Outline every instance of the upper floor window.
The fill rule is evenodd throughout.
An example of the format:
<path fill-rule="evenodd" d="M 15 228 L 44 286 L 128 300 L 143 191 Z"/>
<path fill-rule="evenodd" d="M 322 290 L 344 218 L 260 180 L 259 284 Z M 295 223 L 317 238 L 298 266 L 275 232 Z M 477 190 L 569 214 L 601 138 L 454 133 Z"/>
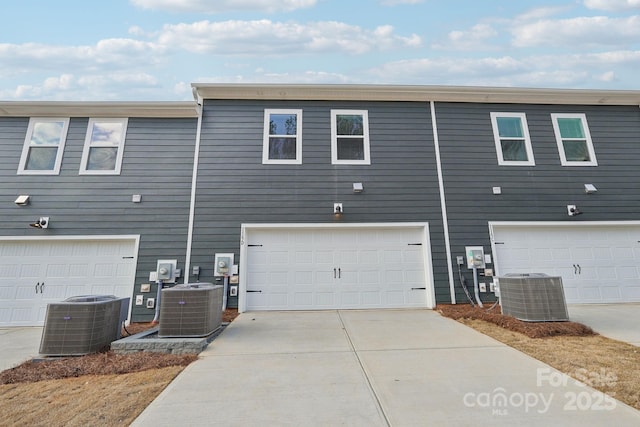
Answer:
<path fill-rule="evenodd" d="M 331 110 L 331 138 L 332 164 L 370 165 L 370 150 L 369 133 L 368 112 L 365 110 Z"/>
<path fill-rule="evenodd" d="M 552 121 L 562 166 L 597 166 L 595 154 L 585 114 L 551 114 Z"/>
<path fill-rule="evenodd" d="M 491 112 L 491 119 L 498 160 L 498 165 L 530 166 L 535 166 L 532 148 L 526 117 L 524 113 L 495 113 Z"/>
<path fill-rule="evenodd" d="M 128 120 L 126 119 L 91 119 L 90 118 L 81 161 L 80 174 L 119 174 L 121 166 Z"/>
<path fill-rule="evenodd" d="M 301 129 L 302 119 L 302 110 L 266 109 L 264 115 L 263 161 L 263 164 L 302 164 L 302 133 Z"/>
<path fill-rule="evenodd" d="M 18 170 L 18 174 L 43 174 L 54 175 L 58 174 L 61 166 L 63 153 L 69 124 L 69 118 L 31 118 L 29 124 L 25 140 Z"/>

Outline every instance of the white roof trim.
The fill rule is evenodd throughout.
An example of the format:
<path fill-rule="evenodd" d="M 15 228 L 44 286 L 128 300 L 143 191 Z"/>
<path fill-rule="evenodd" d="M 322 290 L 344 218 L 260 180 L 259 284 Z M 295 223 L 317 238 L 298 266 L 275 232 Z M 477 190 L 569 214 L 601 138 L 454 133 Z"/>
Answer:
<path fill-rule="evenodd" d="M 640 91 L 563 89 L 451 86 L 414 86 L 392 85 L 288 85 L 266 84 L 226 84 L 192 83 L 194 97 L 200 104 L 202 99 L 282 100 L 372 101 L 456 102 L 540 104 L 595 105 L 631 105 L 640 106 Z"/>
<path fill-rule="evenodd" d="M 121 117 L 198 118 L 198 106 L 194 101 L 184 102 L 81 102 L 33 101 L 9 101 L 0 103 L 0 117 L 31 117 L 35 116 L 42 117 L 100 117 L 104 118 Z"/>

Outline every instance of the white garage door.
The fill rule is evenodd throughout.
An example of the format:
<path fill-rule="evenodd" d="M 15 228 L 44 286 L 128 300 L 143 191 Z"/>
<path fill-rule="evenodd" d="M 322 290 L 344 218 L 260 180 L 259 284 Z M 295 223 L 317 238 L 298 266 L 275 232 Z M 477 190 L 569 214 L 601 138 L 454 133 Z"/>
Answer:
<path fill-rule="evenodd" d="M 602 225 L 592 224 L 556 225 L 493 225 L 496 269 L 499 275 L 511 273 L 542 273 L 562 277 L 567 303 L 601 303 L 634 302 L 640 301 L 640 225 Z"/>
<path fill-rule="evenodd" d="M 137 259 L 137 239 L 132 239 L 76 240 L 0 240 L 0 326 L 39 326 L 43 325 L 48 303 L 61 301 L 71 296 L 97 294 L 131 298 L 134 283 Z"/>
<path fill-rule="evenodd" d="M 241 290 L 245 293 L 247 310 L 301 310 L 312 309 L 428 307 L 433 306 L 430 260 L 425 261 L 426 256 L 430 256 L 425 225 L 420 227 L 392 228 L 369 227 L 357 228 L 300 228 L 254 229 L 245 231 L 246 241 L 246 286 Z"/>

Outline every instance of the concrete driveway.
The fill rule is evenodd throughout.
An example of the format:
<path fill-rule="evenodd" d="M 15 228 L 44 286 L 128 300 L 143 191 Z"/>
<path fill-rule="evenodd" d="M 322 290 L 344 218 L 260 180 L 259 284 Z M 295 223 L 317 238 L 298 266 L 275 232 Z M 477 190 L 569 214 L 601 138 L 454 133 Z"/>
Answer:
<path fill-rule="evenodd" d="M 43 327 L 12 327 L 10 328 L 0 328 L 0 371 L 14 367 L 25 361 L 38 356 L 40 341 L 42 334 Z"/>
<path fill-rule="evenodd" d="M 640 303 L 629 303 L 625 304 L 591 304 L 569 305 L 568 308 L 570 320 L 584 324 L 590 327 L 603 336 L 632 344 L 636 346 L 640 346 Z"/>
<path fill-rule="evenodd" d="M 201 355 L 200 359 L 185 369 L 141 415 L 132 425 L 140 426 L 207 425 L 246 426 L 417 426 L 430 425 L 481 426 L 600 426 L 605 425 L 640 426 L 640 412 L 580 384 L 538 361 L 431 310 L 371 310 L 365 311 L 280 312 L 251 312 L 240 315 Z"/>

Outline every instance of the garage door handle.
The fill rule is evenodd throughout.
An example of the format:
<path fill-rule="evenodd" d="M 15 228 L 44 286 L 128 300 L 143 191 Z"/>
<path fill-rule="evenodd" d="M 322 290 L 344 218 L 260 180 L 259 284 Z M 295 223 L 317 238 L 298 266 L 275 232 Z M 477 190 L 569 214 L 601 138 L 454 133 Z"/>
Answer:
<path fill-rule="evenodd" d="M 263 291 L 259 290 L 248 290 L 245 292 L 250 293 L 260 293 Z"/>
<path fill-rule="evenodd" d="M 341 268 L 338 268 L 338 278 L 341 278 Z"/>
<path fill-rule="evenodd" d="M 336 268 L 333 269 L 334 273 L 334 280 L 337 276 L 336 275 Z"/>
<path fill-rule="evenodd" d="M 44 290 L 45 283 L 43 281 L 40 286 L 40 293 L 43 294 Z"/>
<path fill-rule="evenodd" d="M 39 282 L 35 285 L 35 290 L 37 295 L 39 292 L 38 287 L 39 289 L 40 284 Z"/>
<path fill-rule="evenodd" d="M 411 290 L 426 290 L 426 287 L 413 287 L 415 288 L 411 288 Z"/>

